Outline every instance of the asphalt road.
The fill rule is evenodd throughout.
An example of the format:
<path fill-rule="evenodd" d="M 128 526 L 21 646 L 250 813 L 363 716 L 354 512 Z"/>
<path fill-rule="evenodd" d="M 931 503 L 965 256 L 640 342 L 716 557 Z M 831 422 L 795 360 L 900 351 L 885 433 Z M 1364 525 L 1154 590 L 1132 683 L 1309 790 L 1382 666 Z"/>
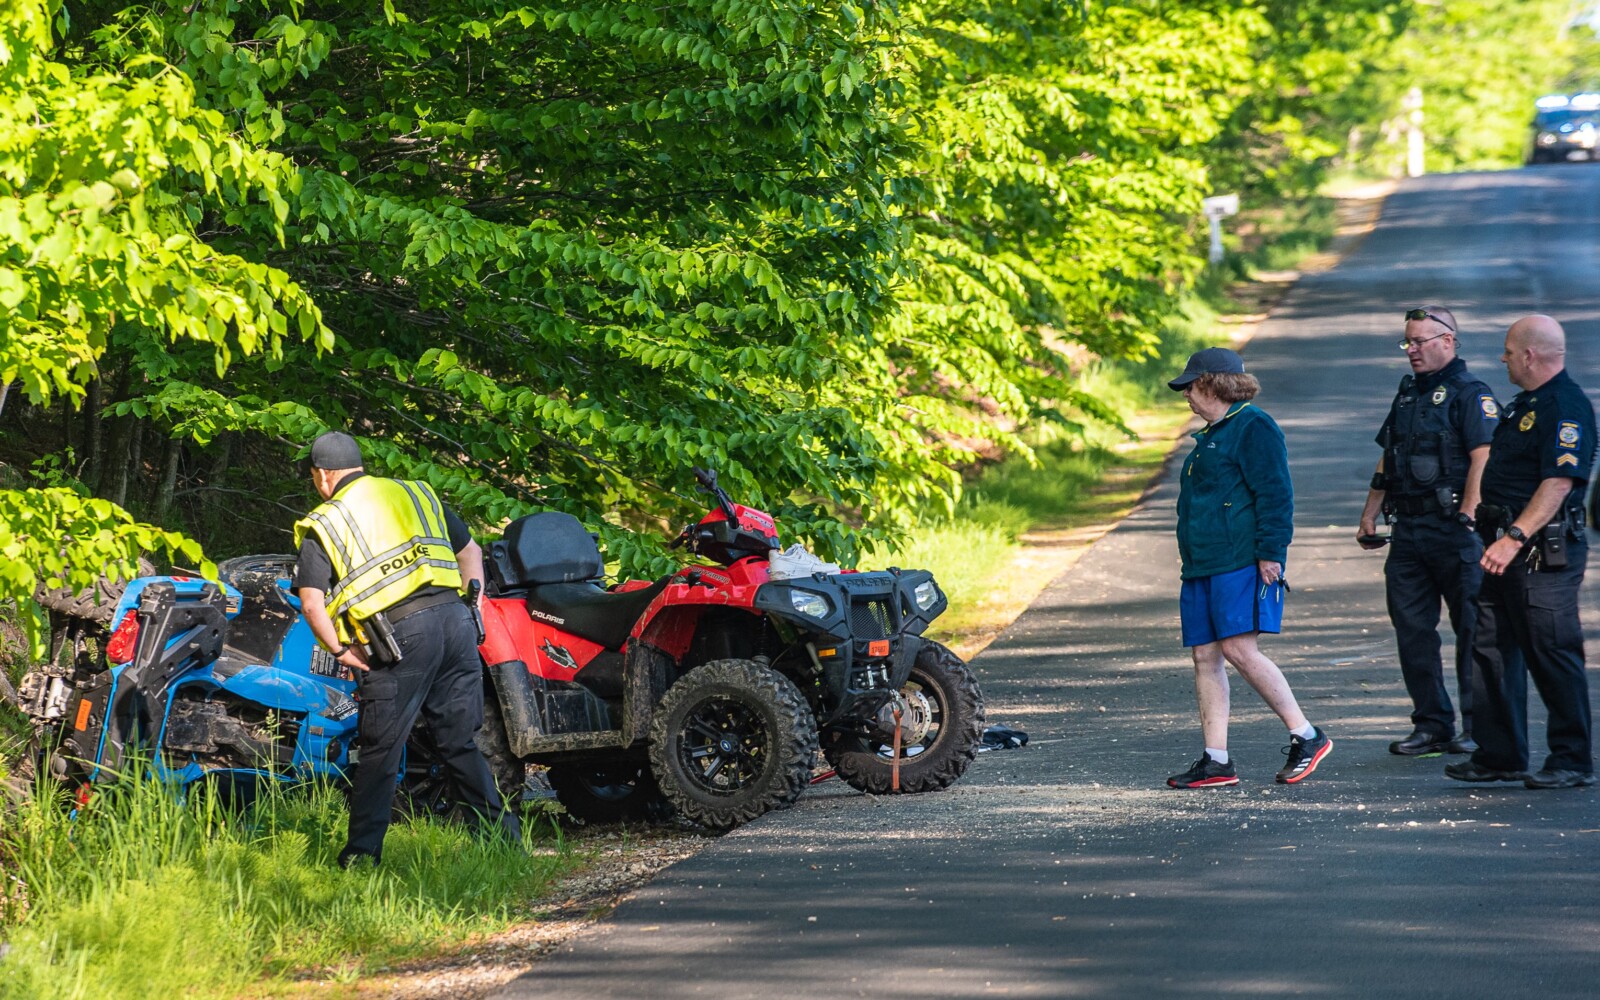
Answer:
<path fill-rule="evenodd" d="M 661 876 L 601 925 L 507 987 L 500 997 L 1041 997 L 1274 996 L 1591 998 L 1600 990 L 1600 790 L 1533 792 L 1517 786 L 1469 786 L 1444 779 L 1441 759 L 1398 759 L 1385 746 L 1410 728 L 1382 598 L 1381 555 L 1360 552 L 1352 535 L 1377 450 L 1371 440 L 1405 365 L 1397 346 L 1404 307 L 1443 302 L 1461 319 L 1467 360 L 1507 400 L 1511 391 L 1498 357 L 1505 327 L 1524 313 L 1547 310 L 1566 324 L 1572 374 L 1600 398 L 1600 167 L 1563 165 L 1504 173 L 1445 176 L 1409 182 L 1388 200 L 1376 231 L 1336 269 L 1301 281 L 1260 331 L 1245 356 L 1266 387 L 1260 402 L 1286 429 L 1298 499 L 1285 634 L 1262 643 L 1286 670 L 1306 712 L 1337 742 L 1315 776 L 1295 788 L 1272 783 L 1286 735 L 1246 684 L 1235 684 L 1231 748 L 1242 777 L 1237 788 L 1179 793 L 1162 784 L 1199 754 L 1190 667 L 1178 641 L 1172 480 L 1062 577 L 977 661 L 991 718 L 1030 731 L 1031 747 L 982 755 L 960 785 L 944 793 L 895 799 L 867 798 L 836 782 L 819 785 L 794 808 L 737 831 Z M 1543 748 L 1542 707 L 1536 707 L 1532 744 Z M 1592 584 L 1584 604 L 1600 610 Z M 1584 615 L 1592 636 L 1600 615 Z"/>

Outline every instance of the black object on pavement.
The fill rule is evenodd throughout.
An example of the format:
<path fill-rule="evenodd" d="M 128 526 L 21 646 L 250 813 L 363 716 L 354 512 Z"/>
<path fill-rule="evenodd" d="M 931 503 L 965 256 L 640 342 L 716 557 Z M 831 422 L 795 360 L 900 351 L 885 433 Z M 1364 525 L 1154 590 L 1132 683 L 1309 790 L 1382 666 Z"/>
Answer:
<path fill-rule="evenodd" d="M 1028 733 L 999 724 L 995 724 L 986 728 L 981 737 L 981 744 L 977 752 L 983 752 L 993 750 L 1017 748 L 1024 746 L 1029 742 Z"/>

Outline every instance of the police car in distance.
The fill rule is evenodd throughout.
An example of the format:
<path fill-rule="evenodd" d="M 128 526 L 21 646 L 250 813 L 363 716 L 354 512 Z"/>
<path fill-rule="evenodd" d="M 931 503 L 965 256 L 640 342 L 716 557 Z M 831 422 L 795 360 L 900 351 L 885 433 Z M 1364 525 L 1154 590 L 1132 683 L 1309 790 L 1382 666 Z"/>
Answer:
<path fill-rule="evenodd" d="M 1526 159 L 1528 164 L 1574 160 L 1594 160 L 1597 154 L 1597 143 L 1600 139 L 1600 93 L 1581 93 L 1570 95 L 1549 95 L 1536 100 L 1536 112 L 1532 127 L 1532 140 Z"/>

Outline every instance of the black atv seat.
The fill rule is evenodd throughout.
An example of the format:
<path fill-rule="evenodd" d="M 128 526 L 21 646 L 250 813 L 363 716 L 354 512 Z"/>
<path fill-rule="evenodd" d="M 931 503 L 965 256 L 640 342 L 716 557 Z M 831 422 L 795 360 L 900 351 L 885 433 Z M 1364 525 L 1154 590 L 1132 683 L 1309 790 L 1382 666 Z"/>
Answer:
<path fill-rule="evenodd" d="M 672 579 L 669 575 L 647 587 L 623 593 L 609 592 L 590 582 L 542 584 L 531 589 L 526 603 L 534 617 L 573 634 L 600 644 L 610 650 L 620 650 L 635 623 L 647 607 Z"/>

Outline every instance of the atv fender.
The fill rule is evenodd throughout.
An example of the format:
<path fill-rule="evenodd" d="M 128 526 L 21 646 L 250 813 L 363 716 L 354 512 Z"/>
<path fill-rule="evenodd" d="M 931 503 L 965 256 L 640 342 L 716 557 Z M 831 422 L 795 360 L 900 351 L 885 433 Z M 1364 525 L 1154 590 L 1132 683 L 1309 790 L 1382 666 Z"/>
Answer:
<path fill-rule="evenodd" d="M 485 694 L 498 702 L 506 731 L 507 743 L 513 755 L 521 759 L 532 753 L 545 732 L 534 686 L 526 664 L 519 658 L 496 663 L 488 667 L 492 690 Z"/>
<path fill-rule="evenodd" d="M 676 676 L 676 662 L 671 655 L 643 641 L 634 640 L 629 642 L 626 652 L 626 686 L 623 716 L 624 737 L 627 745 L 641 743 L 648 738 L 653 713 Z"/>

